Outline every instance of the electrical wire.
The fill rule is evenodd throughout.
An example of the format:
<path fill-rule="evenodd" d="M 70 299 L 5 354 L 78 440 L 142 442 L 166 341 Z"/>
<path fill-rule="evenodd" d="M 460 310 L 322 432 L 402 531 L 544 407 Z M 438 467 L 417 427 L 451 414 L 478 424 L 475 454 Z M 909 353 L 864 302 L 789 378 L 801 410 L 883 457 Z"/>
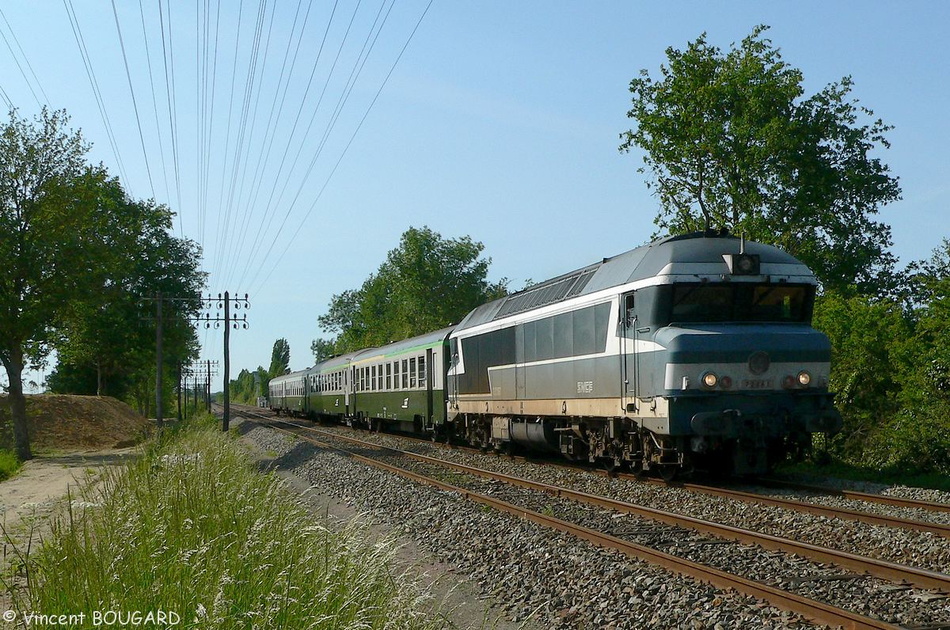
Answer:
<path fill-rule="evenodd" d="M 121 178 L 125 184 L 127 192 L 132 196 L 131 190 L 115 136 L 94 70 L 91 58 L 88 53 L 79 23 L 71 0 L 64 0 L 64 5 L 87 73 L 100 113 L 110 145 L 113 151 Z"/>
<path fill-rule="evenodd" d="M 352 144 L 376 103 L 402 57 L 417 32 L 434 1 L 430 0 L 413 29 L 376 93 L 335 164 L 325 180 L 319 192 L 302 218 L 296 229 L 280 252 L 274 264 L 257 285 L 258 271 L 248 284 L 257 292 L 264 286 L 283 258 L 289 247 L 297 237 L 312 213 Z M 269 252 L 273 251 L 276 240 L 276 236 L 269 249 Z"/>
<path fill-rule="evenodd" d="M 1 30 L 0 35 L 3 39 L 15 61 L 34 98 L 39 106 L 49 105 L 50 101 L 29 61 L 29 57 L 24 52 L 14 31 L 1 8 L 0 15 L 9 32 L 19 52 L 19 57 Z M 32 81 L 27 76 L 22 67 L 19 60 L 21 56 L 32 77 Z M 42 95 L 43 99 L 41 103 L 33 87 L 34 82 Z M 7 98 L 8 103 L 12 108 L 12 102 Z"/>
<path fill-rule="evenodd" d="M 133 86 L 132 79 L 118 15 L 115 0 L 111 1 L 115 22 L 127 78 L 140 140 L 145 161 L 146 170 L 152 196 L 153 200 L 155 197 L 155 189 L 148 157 L 148 151 L 146 145 L 137 103 Z"/>

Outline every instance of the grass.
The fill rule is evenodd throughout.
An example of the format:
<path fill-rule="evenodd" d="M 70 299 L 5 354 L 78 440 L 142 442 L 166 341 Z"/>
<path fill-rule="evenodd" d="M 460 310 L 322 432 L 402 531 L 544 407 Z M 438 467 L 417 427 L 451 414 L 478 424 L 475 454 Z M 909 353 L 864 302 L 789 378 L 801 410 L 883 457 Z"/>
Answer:
<path fill-rule="evenodd" d="M 15 475 L 20 468 L 22 464 L 16 456 L 14 452 L 4 449 L 0 449 L 0 482 Z"/>
<path fill-rule="evenodd" d="M 405 574 L 395 575 L 395 543 L 368 543 L 359 525 L 333 532 L 305 509 L 296 496 L 281 485 L 277 477 L 256 472 L 234 440 L 208 425 L 186 428 L 149 449 L 141 459 L 104 473 L 96 484 L 85 487 L 53 525 L 46 542 L 20 563 L 28 587 L 12 592 L 15 606 L 23 613 L 39 610 L 46 614 L 89 614 L 99 610 L 171 611 L 180 616 L 180 628 L 436 628 L 442 624 L 420 612 L 425 595 Z"/>
<path fill-rule="evenodd" d="M 819 465 L 811 462 L 791 463 L 780 465 L 777 470 L 784 473 L 797 473 L 825 477 L 833 477 L 858 481 L 863 481 L 886 484 L 904 485 L 946 491 L 950 491 L 950 478 L 940 473 L 921 473 L 902 470 L 880 469 L 847 463 L 836 458 L 832 458 L 830 462 Z"/>

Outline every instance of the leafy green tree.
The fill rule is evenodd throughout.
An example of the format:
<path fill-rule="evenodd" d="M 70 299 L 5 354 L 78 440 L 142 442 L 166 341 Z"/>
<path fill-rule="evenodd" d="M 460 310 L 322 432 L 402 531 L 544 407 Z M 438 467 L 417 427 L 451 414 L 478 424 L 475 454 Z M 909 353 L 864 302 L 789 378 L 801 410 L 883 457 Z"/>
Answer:
<path fill-rule="evenodd" d="M 171 300 L 163 299 L 163 354 L 169 377 L 163 380 L 169 385 L 166 397 L 171 395 L 171 386 L 177 379 L 177 364 L 186 363 L 197 356 L 197 338 L 191 322 L 201 308 L 201 291 L 207 275 L 200 271 L 200 249 L 193 241 L 172 237 L 172 213 L 165 207 L 149 202 L 130 201 L 118 184 L 113 183 L 112 232 L 109 236 L 110 274 L 101 288 L 70 315 L 65 326 L 63 338 L 57 343 L 58 366 L 48 380 L 51 390 L 65 392 L 107 394 L 136 403 L 143 411 L 154 398 L 154 393 L 143 397 L 139 394 L 150 392 L 155 381 L 155 341 L 154 302 L 142 300 L 160 293 Z M 89 392 L 90 372 L 95 374 L 95 387 Z"/>
<path fill-rule="evenodd" d="M 332 298 L 327 314 L 317 319 L 323 329 L 338 334 L 334 346 L 339 353 L 366 347 L 384 345 L 393 341 L 429 332 L 459 322 L 472 308 L 506 293 L 507 280 L 489 284 L 487 275 L 490 259 L 480 258 L 484 246 L 467 236 L 455 239 L 445 239 L 428 227 L 408 229 L 402 236 L 398 247 L 390 251 L 381 267 L 365 281 L 360 289 L 346 291 Z"/>
<path fill-rule="evenodd" d="M 630 82 L 633 104 L 627 115 L 636 121 L 636 127 L 621 134 L 620 151 L 644 150 L 642 172 L 661 203 L 655 224 L 671 233 L 723 228 L 759 241 L 775 244 L 800 258 L 814 270 L 825 287 L 845 291 L 852 287 L 869 294 L 894 287 L 890 227 L 873 219 L 882 205 L 900 198 L 900 187 L 886 165 L 872 155 L 876 149 L 889 147 L 885 135 L 891 128 L 851 97 L 852 79 L 845 77 L 806 99 L 801 71 L 786 64 L 770 40 L 762 36 L 768 26 L 759 26 L 737 46 L 733 44 L 727 54 L 709 44 L 704 33 L 684 51 L 667 48 L 668 65 L 661 65 L 659 78 L 653 79 L 646 69 Z"/>
<path fill-rule="evenodd" d="M 10 112 L 8 122 L 0 128 L 0 260 L 4 260 L 4 271 L 0 276 L 0 359 L 9 377 L 9 396 L 16 453 L 23 460 L 32 458 L 27 425 L 21 373 L 28 364 L 36 365 L 45 357 L 68 315 L 104 284 L 109 256 L 106 234 L 110 233 L 111 214 L 103 197 L 109 181 L 106 170 L 84 163 L 87 147 L 80 134 L 66 130 L 68 119 L 63 111 L 51 112 L 45 109 L 33 122 L 19 118 L 15 110 Z"/>
<path fill-rule="evenodd" d="M 908 353 L 912 352 L 913 328 L 900 304 L 892 300 L 874 300 L 864 296 L 850 295 L 830 291 L 819 297 L 815 307 L 814 326 L 829 336 L 832 348 L 832 369 L 830 389 L 836 393 L 836 404 L 843 416 L 845 424 L 837 439 L 836 449 L 839 455 L 858 461 L 862 459 L 864 449 L 875 433 L 900 410 L 902 384 L 906 377 L 904 367 L 908 362 Z"/>
<path fill-rule="evenodd" d="M 283 337 L 275 341 L 272 350 L 272 355 L 270 365 L 268 372 L 270 378 L 289 373 L 290 355 L 290 349 L 288 341 Z"/>
<path fill-rule="evenodd" d="M 920 367 L 917 386 L 910 390 L 928 398 L 941 398 L 950 402 L 950 239 L 944 239 L 940 248 L 934 251 L 929 260 L 912 263 L 908 270 L 910 291 L 915 303 L 912 307 L 917 324 L 916 329 L 917 337 L 923 352 L 916 359 Z"/>
<path fill-rule="evenodd" d="M 262 391 L 267 391 L 263 388 L 269 377 L 268 372 L 261 365 L 253 372 L 246 369 L 242 369 L 236 380 L 232 380 L 230 390 L 232 401 L 242 404 L 256 405 L 258 396 L 262 395 Z"/>
<path fill-rule="evenodd" d="M 334 356 L 335 352 L 334 343 L 330 340 L 320 338 L 312 340 L 311 349 L 315 363 L 320 363 Z"/>

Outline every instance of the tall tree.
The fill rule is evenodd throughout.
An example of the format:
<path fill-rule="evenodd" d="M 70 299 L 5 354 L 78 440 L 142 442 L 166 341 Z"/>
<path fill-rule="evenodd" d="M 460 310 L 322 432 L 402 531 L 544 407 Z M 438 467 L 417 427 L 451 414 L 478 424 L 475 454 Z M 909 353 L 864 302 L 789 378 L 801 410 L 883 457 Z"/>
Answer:
<path fill-rule="evenodd" d="M 273 346 L 269 372 L 270 378 L 285 374 L 289 372 L 290 356 L 290 349 L 288 341 L 284 338 L 277 339 Z"/>
<path fill-rule="evenodd" d="M 627 115 L 636 121 L 636 127 L 621 134 L 620 151 L 644 150 L 642 172 L 661 203 L 655 224 L 671 233 L 724 228 L 786 249 L 810 265 L 825 286 L 843 291 L 853 286 L 866 293 L 893 288 L 890 227 L 873 219 L 882 205 L 900 198 L 899 182 L 873 152 L 889 146 L 885 135 L 891 128 L 851 97 L 852 79 L 847 76 L 805 99 L 802 72 L 784 63 L 779 50 L 763 34 L 769 27 L 759 26 L 737 46 L 733 44 L 727 54 L 708 43 L 705 32 L 684 51 L 667 48 L 668 65 L 661 65 L 659 78 L 653 79 L 646 69 L 630 82 L 633 104 Z"/>
<path fill-rule="evenodd" d="M 189 318 L 194 318 L 201 307 L 201 290 L 207 275 L 200 271 L 200 248 L 190 240 L 176 238 L 170 233 L 173 215 L 166 207 L 149 202 L 131 201 L 116 181 L 113 186 L 112 229 L 108 237 L 111 271 L 104 285 L 68 318 L 64 338 L 56 344 L 59 365 L 48 381 L 53 391 L 69 391 L 75 393 L 103 393 L 127 399 L 135 392 L 150 389 L 135 387 L 138 379 L 154 384 L 155 356 L 155 331 L 154 314 L 154 302 L 142 300 L 160 293 L 168 299 L 163 305 L 163 343 L 166 368 L 171 369 L 194 358 L 197 352 L 197 338 Z M 87 391 L 91 372 L 95 374 L 95 390 Z M 177 378 L 168 378 L 168 395 Z"/>
<path fill-rule="evenodd" d="M 320 338 L 312 340 L 311 347 L 311 351 L 313 355 L 315 363 L 320 363 L 330 358 L 335 354 L 334 349 L 334 343 L 330 340 Z"/>
<path fill-rule="evenodd" d="M 109 179 L 104 169 L 87 165 L 84 158 L 88 148 L 80 134 L 66 129 L 68 118 L 63 111 L 51 112 L 46 109 L 32 122 L 22 119 L 12 109 L 7 123 L 0 128 L 0 260 L 4 260 L 4 271 L 0 276 L 0 359 L 9 377 L 9 395 L 16 453 L 23 460 L 31 458 L 21 374 L 28 363 L 35 364 L 46 355 L 58 329 L 70 311 L 101 284 L 109 249 L 102 235 L 110 232 L 109 214 L 100 210 Z"/>
<path fill-rule="evenodd" d="M 327 314 L 317 319 L 324 330 L 338 333 L 334 347 L 339 353 L 370 346 L 381 345 L 441 328 L 457 322 L 476 306 L 506 293 L 507 279 L 492 284 L 486 280 L 490 259 L 480 258 L 484 246 L 468 237 L 446 239 L 426 226 L 421 229 L 410 228 L 402 235 L 399 246 L 390 251 L 376 273 L 371 275 L 358 290 L 349 290 L 333 297 Z"/>

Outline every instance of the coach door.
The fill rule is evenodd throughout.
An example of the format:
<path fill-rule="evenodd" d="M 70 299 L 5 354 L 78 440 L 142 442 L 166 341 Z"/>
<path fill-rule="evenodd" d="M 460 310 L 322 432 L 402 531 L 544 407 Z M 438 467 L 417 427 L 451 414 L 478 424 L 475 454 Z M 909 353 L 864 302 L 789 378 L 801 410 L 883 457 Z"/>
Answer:
<path fill-rule="evenodd" d="M 352 383 L 354 383 L 353 373 L 356 369 L 350 366 L 343 373 L 344 382 L 343 385 L 344 394 L 345 414 L 346 418 L 350 416 Z"/>
<path fill-rule="evenodd" d="M 434 397 L 433 392 L 434 382 L 433 373 L 434 375 L 433 364 L 433 351 L 430 347 L 426 352 L 425 361 L 425 367 L 424 371 L 426 387 L 426 417 L 424 429 L 431 429 L 434 425 Z"/>
<path fill-rule="evenodd" d="M 620 336 L 621 370 L 621 400 L 623 408 L 627 413 L 635 413 L 637 409 L 636 405 L 638 390 L 638 377 L 637 320 L 635 297 L 635 291 L 622 295 L 621 300 Z"/>

